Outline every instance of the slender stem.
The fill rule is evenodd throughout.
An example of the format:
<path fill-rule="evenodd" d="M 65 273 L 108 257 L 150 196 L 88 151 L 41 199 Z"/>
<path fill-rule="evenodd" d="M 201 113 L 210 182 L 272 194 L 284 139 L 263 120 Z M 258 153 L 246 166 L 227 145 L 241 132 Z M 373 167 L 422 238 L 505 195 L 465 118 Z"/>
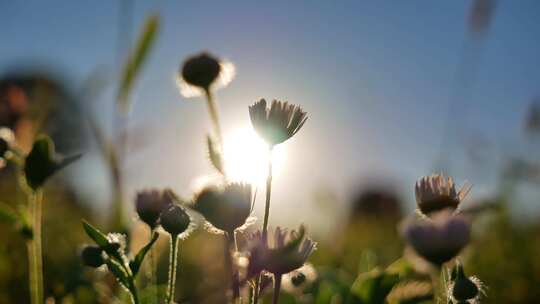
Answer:
<path fill-rule="evenodd" d="M 43 198 L 42 191 L 39 189 L 34 192 L 29 194 L 29 211 L 32 221 L 33 237 L 28 243 L 29 267 L 29 278 L 31 298 L 31 304 L 39 304 L 43 303 L 43 280 L 42 257 L 41 223 L 42 215 L 42 200 Z"/>
<path fill-rule="evenodd" d="M 443 274 L 442 266 L 431 272 L 434 303 L 437 304 L 442 303 L 442 299 L 444 299 L 444 289 L 445 283 L 441 282 L 442 272 Z"/>
<path fill-rule="evenodd" d="M 270 209 L 271 192 L 272 182 L 272 153 L 273 147 L 269 145 L 268 162 L 268 172 L 266 184 L 266 195 L 265 210 L 263 226 L 263 239 L 266 243 L 267 237 L 268 225 Z"/>
<path fill-rule="evenodd" d="M 272 304 L 277 304 L 279 300 L 281 285 L 282 275 L 275 275 L 274 278 L 274 287 L 273 300 Z"/>
<path fill-rule="evenodd" d="M 157 259 L 155 250 L 155 246 L 151 246 L 149 254 L 150 264 L 150 286 L 154 287 L 155 299 L 156 303 L 159 303 L 159 297 L 157 279 Z M 152 229 L 150 233 L 150 239 L 152 239 L 154 235 L 154 233 L 158 233 Z"/>
<path fill-rule="evenodd" d="M 261 278 L 260 274 L 256 279 L 254 289 L 253 287 L 252 304 L 257 304 L 258 302 L 259 293 Z"/>
<path fill-rule="evenodd" d="M 268 170 L 266 184 L 266 197 L 264 218 L 263 225 L 263 241 L 266 242 L 267 240 L 268 225 L 270 209 L 271 192 L 272 182 L 272 158 L 273 146 L 269 146 L 268 161 Z M 258 301 L 260 291 L 261 275 L 259 275 L 256 279 L 253 298 L 253 304 L 256 304 Z"/>
<path fill-rule="evenodd" d="M 134 278 L 131 278 L 130 281 L 129 285 L 130 285 L 128 289 L 129 289 L 131 296 L 133 304 L 139 304 L 139 300 L 137 290 L 134 282 Z"/>
<path fill-rule="evenodd" d="M 239 298 L 240 294 L 239 281 L 239 276 L 237 271 L 233 267 L 232 258 L 232 254 L 235 250 L 236 245 L 235 244 L 234 232 L 233 231 L 232 236 L 228 233 L 225 235 L 224 250 L 225 268 L 226 274 L 231 276 L 231 283 L 232 297 L 233 301 Z"/>
<path fill-rule="evenodd" d="M 209 114 L 212 122 L 215 134 L 220 144 L 220 147 L 223 148 L 221 145 L 223 144 L 221 128 L 220 123 L 219 116 L 216 103 L 215 102 L 212 94 L 210 90 L 206 90 L 205 92 Z"/>
<path fill-rule="evenodd" d="M 167 299 L 167 304 L 171 304 L 174 303 L 175 291 L 177 263 L 178 247 L 178 235 L 171 235 L 170 246 L 169 274 L 168 282 Z"/>

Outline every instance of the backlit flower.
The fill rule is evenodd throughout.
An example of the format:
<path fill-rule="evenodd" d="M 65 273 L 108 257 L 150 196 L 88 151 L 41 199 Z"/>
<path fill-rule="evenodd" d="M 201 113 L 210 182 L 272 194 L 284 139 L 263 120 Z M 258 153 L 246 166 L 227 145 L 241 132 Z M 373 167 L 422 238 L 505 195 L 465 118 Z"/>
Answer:
<path fill-rule="evenodd" d="M 148 225 L 152 229 L 156 228 L 159 223 L 160 213 L 165 210 L 174 203 L 174 194 L 169 190 L 160 191 L 155 189 L 151 190 L 145 190 L 138 192 L 136 196 L 135 203 L 136 211 L 140 219 Z"/>
<path fill-rule="evenodd" d="M 262 99 L 249 107 L 249 113 L 253 127 L 258 134 L 260 136 L 271 146 L 279 144 L 290 138 L 299 131 L 307 119 L 307 113 L 305 112 L 298 106 L 281 101 L 273 100 L 269 108 L 267 106 L 266 99 Z"/>
<path fill-rule="evenodd" d="M 453 179 L 450 177 L 446 177 L 441 174 L 432 174 L 434 175 L 422 177 L 415 185 L 415 192 L 417 205 L 419 209 L 423 214 L 428 215 L 431 213 L 449 208 L 456 210 L 461 202 L 469 192 L 471 188 L 470 184 L 466 184 L 457 192 Z"/>
<path fill-rule="evenodd" d="M 439 266 L 457 256 L 462 249 L 467 245 L 470 239 L 470 224 L 466 219 L 458 215 L 452 215 L 450 210 L 445 210 L 436 214 L 431 218 L 426 218 L 416 219 L 406 223 L 403 230 L 403 234 L 408 243 L 414 250 L 417 254 L 433 264 Z"/>
<path fill-rule="evenodd" d="M 235 75 L 235 69 L 232 63 L 220 60 L 209 53 L 204 52 L 190 57 L 185 60 L 179 72 L 178 78 L 178 82 L 181 94 L 186 97 L 191 97 L 201 95 L 213 89 L 224 87 L 231 82 Z"/>
<path fill-rule="evenodd" d="M 180 237 L 182 239 L 186 238 L 195 228 L 194 223 L 191 217 L 185 208 L 178 205 L 172 204 L 165 210 L 161 213 L 160 220 L 161 225 L 163 229 L 172 235 Z"/>
<path fill-rule="evenodd" d="M 249 220 L 252 209 L 252 190 L 251 185 L 242 183 L 230 183 L 222 187 L 210 186 L 205 188 L 196 196 L 194 208 L 197 212 L 203 215 L 207 222 L 214 228 L 232 235 L 237 229 L 249 224 Z"/>
<path fill-rule="evenodd" d="M 294 230 L 290 231 L 277 227 L 274 232 L 268 234 L 266 241 L 261 231 L 257 231 L 249 237 L 248 243 L 251 243 L 248 271 L 248 276 L 254 276 L 264 270 L 278 276 L 285 274 L 302 267 L 312 253 L 316 248 L 316 243 L 306 236 L 304 226 L 300 226 L 298 231 Z"/>

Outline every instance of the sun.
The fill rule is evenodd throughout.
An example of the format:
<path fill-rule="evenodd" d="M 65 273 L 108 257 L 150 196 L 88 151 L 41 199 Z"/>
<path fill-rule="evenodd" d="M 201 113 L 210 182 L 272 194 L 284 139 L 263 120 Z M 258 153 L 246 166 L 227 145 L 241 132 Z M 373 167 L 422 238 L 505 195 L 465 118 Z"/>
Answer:
<path fill-rule="evenodd" d="M 224 137 L 224 150 L 225 170 L 228 177 L 231 181 L 246 182 L 256 185 L 263 185 L 266 179 L 268 170 L 268 160 L 269 154 L 267 144 L 261 139 L 257 135 L 252 128 L 240 128 L 228 134 Z M 273 175 L 277 174 L 280 170 L 282 166 L 284 158 L 284 153 L 283 149 L 274 149 L 272 156 Z"/>

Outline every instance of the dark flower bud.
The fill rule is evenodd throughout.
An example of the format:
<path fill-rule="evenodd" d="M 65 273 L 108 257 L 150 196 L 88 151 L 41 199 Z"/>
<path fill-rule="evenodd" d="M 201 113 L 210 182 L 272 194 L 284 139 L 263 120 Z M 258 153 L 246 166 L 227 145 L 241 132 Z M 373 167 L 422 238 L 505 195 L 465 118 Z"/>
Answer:
<path fill-rule="evenodd" d="M 453 283 L 451 289 L 453 299 L 460 303 L 462 302 L 467 303 L 468 300 L 474 299 L 478 297 L 480 292 L 480 286 L 479 282 L 476 278 L 472 277 L 470 278 L 465 275 L 462 264 L 458 263 L 452 271 L 452 275 Z"/>
<path fill-rule="evenodd" d="M 201 88 L 205 90 L 209 90 L 210 86 L 216 79 L 219 76 L 221 69 L 220 63 L 218 59 L 207 53 L 204 52 L 197 55 L 188 58 L 183 64 L 181 72 L 182 77 L 186 83 Z"/>
<path fill-rule="evenodd" d="M 81 258 L 84 265 L 87 266 L 96 268 L 99 267 L 104 264 L 104 262 L 102 254 L 102 249 L 97 246 L 96 246 L 89 245 L 84 247 L 81 251 Z"/>
<path fill-rule="evenodd" d="M 161 225 L 163 229 L 172 235 L 178 236 L 183 233 L 189 228 L 191 221 L 190 217 L 183 208 L 177 205 L 171 205 L 169 208 L 161 213 Z"/>
<path fill-rule="evenodd" d="M 160 214 L 170 206 L 174 203 L 174 195 L 171 190 L 157 191 L 159 190 L 143 190 L 145 191 L 138 192 L 136 198 L 135 203 L 136 207 L 136 211 L 140 219 L 148 225 L 153 230 L 159 223 Z"/>

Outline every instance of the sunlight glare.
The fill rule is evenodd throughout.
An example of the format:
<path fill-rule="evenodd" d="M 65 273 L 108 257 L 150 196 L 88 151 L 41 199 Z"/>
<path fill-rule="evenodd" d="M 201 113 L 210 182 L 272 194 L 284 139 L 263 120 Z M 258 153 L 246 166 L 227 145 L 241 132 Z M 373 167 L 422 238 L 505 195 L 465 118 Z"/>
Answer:
<path fill-rule="evenodd" d="M 248 182 L 254 185 L 264 185 L 267 175 L 268 157 L 269 155 L 267 145 L 263 140 L 259 138 L 252 128 L 241 128 L 227 135 L 224 139 L 225 161 L 225 169 L 230 180 L 235 181 Z M 276 175 L 280 170 L 282 166 L 284 158 L 284 150 L 275 148 L 273 152 L 273 174 Z"/>

